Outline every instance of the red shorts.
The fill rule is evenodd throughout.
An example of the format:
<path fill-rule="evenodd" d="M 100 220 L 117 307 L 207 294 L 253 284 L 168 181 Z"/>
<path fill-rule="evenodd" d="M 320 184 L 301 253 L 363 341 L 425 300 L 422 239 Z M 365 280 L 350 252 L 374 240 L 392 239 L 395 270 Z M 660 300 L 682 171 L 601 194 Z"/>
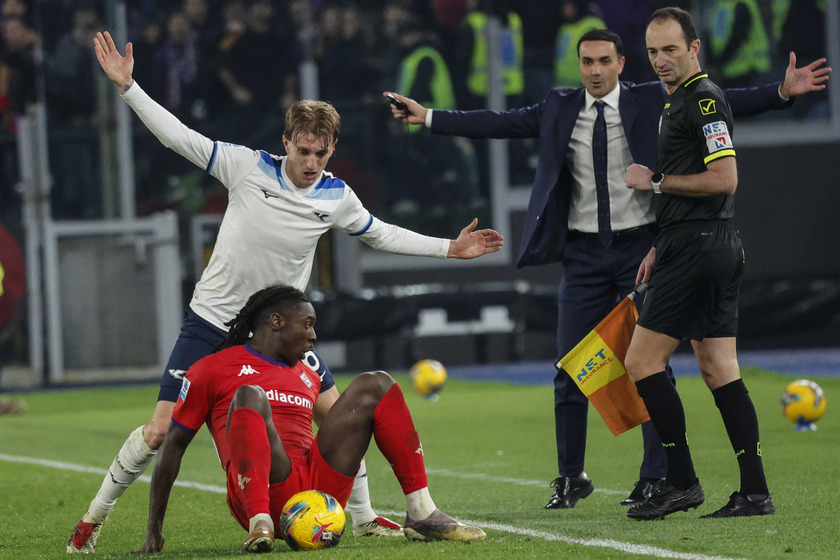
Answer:
<path fill-rule="evenodd" d="M 270 513 L 276 527 L 279 526 L 279 519 L 283 507 L 290 497 L 301 491 L 316 489 L 330 494 L 345 507 L 351 493 L 355 477 L 341 474 L 328 465 L 319 452 L 317 435 L 308 452 L 303 456 L 292 457 L 292 471 L 285 481 L 269 486 Z M 233 477 L 232 470 L 228 468 L 227 479 L 227 501 L 232 515 L 247 532 L 249 528 L 249 518 L 246 512 L 241 490 L 237 482 Z"/>

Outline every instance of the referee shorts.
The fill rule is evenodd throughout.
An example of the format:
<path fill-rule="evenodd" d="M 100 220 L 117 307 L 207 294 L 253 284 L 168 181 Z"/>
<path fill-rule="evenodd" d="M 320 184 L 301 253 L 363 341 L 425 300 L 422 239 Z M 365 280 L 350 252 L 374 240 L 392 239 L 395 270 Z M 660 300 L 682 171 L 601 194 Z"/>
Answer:
<path fill-rule="evenodd" d="M 730 223 L 723 221 L 710 222 L 689 222 L 661 232 L 656 243 L 656 261 L 638 323 L 645 328 L 679 339 L 701 340 L 705 338 L 733 337 L 737 335 L 739 290 L 744 268 L 744 251 L 739 233 Z"/>
<path fill-rule="evenodd" d="M 197 315 L 191 308 L 187 308 L 185 319 L 178 338 L 172 351 L 160 382 L 158 401 L 176 402 L 179 394 L 185 373 L 196 362 L 202 358 L 211 354 L 219 343 L 226 339 L 227 333 Z M 316 351 L 312 350 L 305 355 L 304 362 L 316 372 L 321 378 L 321 393 L 335 385 L 332 373 L 324 361 Z"/>

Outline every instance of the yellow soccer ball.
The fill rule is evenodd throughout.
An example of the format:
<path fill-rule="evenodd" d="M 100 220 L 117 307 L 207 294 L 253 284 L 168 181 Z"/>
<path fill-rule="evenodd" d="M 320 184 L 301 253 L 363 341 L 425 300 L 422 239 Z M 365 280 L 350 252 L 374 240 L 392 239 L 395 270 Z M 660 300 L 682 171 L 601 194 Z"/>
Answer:
<path fill-rule="evenodd" d="M 818 420 L 824 413 L 826 406 L 826 399 L 823 391 L 817 384 L 810 380 L 800 379 L 789 384 L 781 398 L 782 414 L 790 421 L 799 425 L 808 425 Z"/>
<path fill-rule="evenodd" d="M 419 361 L 412 366 L 409 372 L 414 390 L 419 394 L 426 397 L 436 394 L 441 391 L 447 379 L 447 373 L 445 368 L 439 361 L 428 359 L 424 359 Z"/>
<path fill-rule="evenodd" d="M 346 520 L 345 513 L 341 505 L 333 496 L 317 490 L 308 490 L 293 495 L 284 505 L 280 519 L 281 533 L 287 544 L 294 550 L 310 550 L 333 547 L 337 545 L 344 532 Z"/>

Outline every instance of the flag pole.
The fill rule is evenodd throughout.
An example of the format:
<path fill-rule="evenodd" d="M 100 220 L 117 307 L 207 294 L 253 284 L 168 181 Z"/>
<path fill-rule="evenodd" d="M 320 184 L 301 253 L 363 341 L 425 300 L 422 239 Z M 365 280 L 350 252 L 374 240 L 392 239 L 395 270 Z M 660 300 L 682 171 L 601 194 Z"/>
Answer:
<path fill-rule="evenodd" d="M 634 287 L 632 292 L 627 296 L 629 299 L 634 300 L 636 295 L 644 293 L 648 288 L 648 283 L 644 282 L 641 282 Z"/>

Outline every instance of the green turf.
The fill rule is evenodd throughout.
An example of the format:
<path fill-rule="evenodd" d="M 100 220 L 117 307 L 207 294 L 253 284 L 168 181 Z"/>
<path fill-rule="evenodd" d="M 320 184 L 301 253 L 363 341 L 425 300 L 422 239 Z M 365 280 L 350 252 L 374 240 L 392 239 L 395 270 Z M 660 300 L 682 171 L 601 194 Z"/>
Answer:
<path fill-rule="evenodd" d="M 713 401 L 698 376 L 678 379 L 688 418 L 688 437 L 707 501 L 701 508 L 653 522 L 630 521 L 618 504 L 637 478 L 641 447 L 639 429 L 614 438 L 592 410 L 586 468 L 598 490 L 572 510 L 542 510 L 551 493 L 548 482 L 556 476 L 551 387 L 450 380 L 437 403 L 405 392 L 423 442 L 432 494 L 441 510 L 486 527 L 488 539 L 475 543 L 414 543 L 401 539 L 378 540 L 354 538 L 348 531 L 337 549 L 302 554 L 351 559 L 415 558 L 420 559 L 571 558 L 620 559 L 662 557 L 703 560 L 712 557 L 762 559 L 834 559 L 840 549 L 840 524 L 832 512 L 840 491 L 840 417 L 833 408 L 840 399 L 840 379 L 818 379 L 828 398 L 828 409 L 816 432 L 798 433 L 780 413 L 779 397 L 791 378 L 749 369 L 743 373 L 759 414 L 766 471 L 779 512 L 774 516 L 731 520 L 698 520 L 698 516 L 720 507 L 738 485 L 737 466 Z M 14 396 L 28 401 L 26 415 L 0 417 L 0 559 L 63 558 L 66 539 L 102 480 L 101 474 L 10 461 L 8 457 L 25 457 L 105 470 L 128 433 L 148 418 L 158 388 L 140 387 L 44 392 Z M 189 488 L 175 488 L 164 528 L 167 539 L 163 557 L 208 559 L 235 556 L 245 534 L 230 517 L 222 494 Z M 149 484 L 139 481 L 124 495 L 105 526 L 95 558 L 126 558 L 144 542 Z M 367 457 L 374 506 L 402 522 L 405 502 L 386 462 L 373 446 Z M 179 479 L 219 486 L 225 482 L 209 437 L 204 429 L 187 452 Z M 281 541 L 275 554 L 294 554 Z M 397 376 L 403 387 L 408 387 L 405 376 Z M 339 377 L 339 386 L 346 385 L 349 378 Z"/>

